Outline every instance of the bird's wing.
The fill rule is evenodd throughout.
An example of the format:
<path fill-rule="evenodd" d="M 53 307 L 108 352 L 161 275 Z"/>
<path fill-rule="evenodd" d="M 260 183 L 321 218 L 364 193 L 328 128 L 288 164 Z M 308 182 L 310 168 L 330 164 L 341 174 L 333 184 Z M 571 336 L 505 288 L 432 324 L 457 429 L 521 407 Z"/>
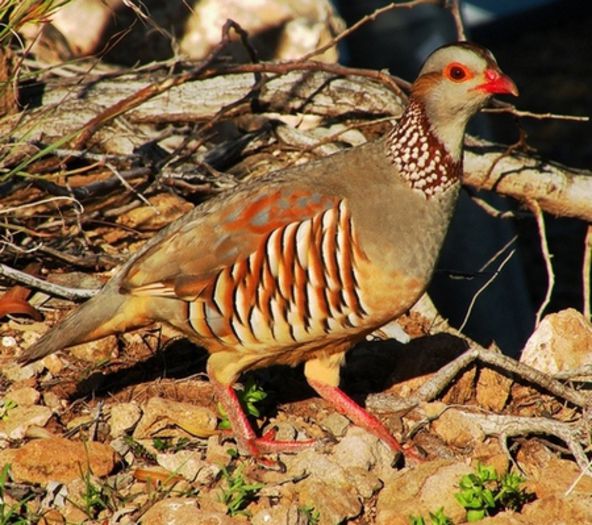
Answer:
<path fill-rule="evenodd" d="M 313 341 L 322 336 L 346 333 L 360 324 L 367 313 L 360 293 L 356 264 L 364 255 L 358 247 L 346 199 L 290 186 L 250 196 L 249 200 L 226 200 L 208 213 L 189 221 L 149 250 L 132 265 L 122 286 L 135 295 L 162 296 L 182 299 L 186 305 L 185 317 L 199 336 L 206 339 L 214 339 L 228 346 L 257 347 L 296 345 Z"/>
<path fill-rule="evenodd" d="M 301 187 L 259 187 L 252 191 L 234 195 L 204 207 L 178 228 L 142 254 L 128 269 L 121 285 L 123 289 L 136 294 L 174 296 L 188 299 L 199 294 L 201 288 L 222 270 L 246 259 L 261 246 L 273 231 L 292 223 L 300 223 L 338 205 L 339 198 Z"/>

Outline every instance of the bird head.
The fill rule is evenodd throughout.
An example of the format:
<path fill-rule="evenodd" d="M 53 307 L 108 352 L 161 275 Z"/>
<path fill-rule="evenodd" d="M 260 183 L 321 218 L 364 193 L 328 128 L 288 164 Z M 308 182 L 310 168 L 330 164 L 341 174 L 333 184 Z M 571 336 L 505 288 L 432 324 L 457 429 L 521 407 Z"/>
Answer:
<path fill-rule="evenodd" d="M 411 91 L 411 99 L 417 101 L 424 109 L 433 131 L 445 146 L 453 157 L 459 156 L 461 152 L 463 134 L 468 120 L 495 94 L 505 94 L 518 95 L 518 90 L 514 82 L 501 71 L 492 53 L 488 50 L 475 44 L 466 42 L 459 42 L 438 48 L 427 58 Z"/>

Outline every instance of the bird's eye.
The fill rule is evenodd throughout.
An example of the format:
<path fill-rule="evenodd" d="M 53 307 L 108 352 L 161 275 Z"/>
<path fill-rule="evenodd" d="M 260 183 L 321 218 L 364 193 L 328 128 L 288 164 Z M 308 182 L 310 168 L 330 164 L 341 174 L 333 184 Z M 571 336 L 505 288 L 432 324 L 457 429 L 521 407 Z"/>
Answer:
<path fill-rule="evenodd" d="M 450 63 L 446 68 L 444 72 L 446 77 L 455 82 L 461 82 L 471 77 L 470 73 L 466 67 L 461 64 L 457 63 Z"/>

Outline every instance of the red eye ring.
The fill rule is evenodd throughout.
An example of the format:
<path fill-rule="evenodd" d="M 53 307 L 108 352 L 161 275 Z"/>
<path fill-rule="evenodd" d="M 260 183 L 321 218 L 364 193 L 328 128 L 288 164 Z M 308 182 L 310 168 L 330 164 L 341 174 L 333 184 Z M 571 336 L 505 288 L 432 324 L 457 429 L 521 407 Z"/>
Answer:
<path fill-rule="evenodd" d="M 444 71 L 444 74 L 446 77 L 454 82 L 463 82 L 473 77 L 471 71 L 467 67 L 462 64 L 454 62 L 447 65 Z"/>

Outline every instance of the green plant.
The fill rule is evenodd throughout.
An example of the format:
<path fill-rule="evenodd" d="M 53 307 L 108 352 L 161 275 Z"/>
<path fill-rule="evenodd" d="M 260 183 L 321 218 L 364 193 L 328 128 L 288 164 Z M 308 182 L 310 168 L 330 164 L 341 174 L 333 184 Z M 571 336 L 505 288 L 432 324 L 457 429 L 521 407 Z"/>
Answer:
<path fill-rule="evenodd" d="M 432 525 L 453 525 L 452 521 L 449 517 L 445 515 L 443 507 L 441 507 L 435 512 L 429 512 L 430 520 Z M 410 525 L 426 525 L 425 519 L 421 516 L 410 516 Z"/>
<path fill-rule="evenodd" d="M 135 457 L 140 458 L 151 461 L 156 461 L 156 456 L 151 452 L 141 443 L 137 441 L 131 436 L 126 435 L 123 439 L 124 443 L 129 447 L 132 453 Z"/>
<path fill-rule="evenodd" d="M 38 517 L 34 517 L 29 511 L 27 503 L 28 498 L 18 501 L 13 504 L 6 503 L 5 498 L 6 488 L 9 478 L 10 464 L 5 464 L 0 471 L 0 525 L 27 525 L 37 521 Z"/>
<path fill-rule="evenodd" d="M 234 516 L 243 513 L 247 505 L 256 498 L 258 493 L 264 485 L 260 483 L 249 483 L 245 478 L 241 466 L 232 471 L 226 468 L 222 469 L 222 477 L 225 483 L 225 487 L 222 491 L 220 499 L 227 506 L 227 512 L 230 516 Z"/>
<path fill-rule="evenodd" d="M 182 450 L 186 449 L 190 444 L 190 439 L 182 437 L 175 440 L 171 438 L 164 438 L 154 437 L 153 440 L 153 445 L 155 449 L 161 452 L 168 451 L 173 453 Z"/>
<path fill-rule="evenodd" d="M 3 22 L 0 26 L 0 45 L 5 45 L 22 26 L 28 23 L 40 23 L 44 21 L 59 8 L 68 3 L 71 0 L 4 0 L 0 2 L 0 18 Z"/>
<path fill-rule="evenodd" d="M 13 400 L 7 399 L 6 400 L 0 401 L 0 420 L 2 421 L 6 420 L 9 416 L 9 412 L 18 406 Z"/>
<path fill-rule="evenodd" d="M 257 404 L 267 398 L 267 393 L 257 385 L 252 377 L 249 377 L 242 389 L 237 391 L 237 396 L 246 414 L 253 417 L 258 418 L 261 414 Z M 218 425 L 219 429 L 226 430 L 231 428 L 231 425 L 224 408 L 218 403 L 218 410 L 222 419 Z"/>
<path fill-rule="evenodd" d="M 93 483 L 90 472 L 86 472 L 83 477 L 85 483 L 84 490 L 81 494 L 82 502 L 82 510 L 87 514 L 89 518 L 94 519 L 98 517 L 99 513 L 103 510 L 110 508 L 109 501 L 109 497 L 107 492 L 105 486 Z"/>
<path fill-rule="evenodd" d="M 508 473 L 500 477 L 494 467 L 478 464 L 476 472 L 463 476 L 459 483 L 460 491 L 455 494 L 455 498 L 467 511 L 466 518 L 468 522 L 474 522 L 495 514 L 500 511 L 508 509 L 519 511 L 524 504 L 533 496 L 520 486 L 525 480 L 515 473 Z"/>
<path fill-rule="evenodd" d="M 310 505 L 305 505 L 298 508 L 299 513 L 303 515 L 307 521 L 306 520 L 306 525 L 318 525 L 320 520 L 320 511 L 315 510 L 314 506 Z"/>

